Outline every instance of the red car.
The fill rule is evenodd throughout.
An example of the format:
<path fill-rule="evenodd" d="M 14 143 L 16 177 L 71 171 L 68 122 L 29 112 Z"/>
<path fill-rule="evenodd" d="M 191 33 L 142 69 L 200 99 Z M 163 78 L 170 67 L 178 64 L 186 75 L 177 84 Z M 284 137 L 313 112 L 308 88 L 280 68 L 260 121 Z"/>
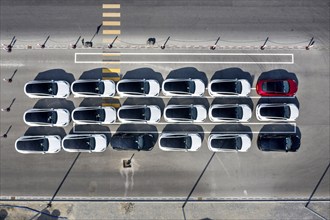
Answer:
<path fill-rule="evenodd" d="M 256 89 L 257 93 L 262 96 L 294 96 L 297 91 L 298 87 L 296 81 L 291 79 L 273 79 L 271 80 L 260 80 L 257 82 Z"/>

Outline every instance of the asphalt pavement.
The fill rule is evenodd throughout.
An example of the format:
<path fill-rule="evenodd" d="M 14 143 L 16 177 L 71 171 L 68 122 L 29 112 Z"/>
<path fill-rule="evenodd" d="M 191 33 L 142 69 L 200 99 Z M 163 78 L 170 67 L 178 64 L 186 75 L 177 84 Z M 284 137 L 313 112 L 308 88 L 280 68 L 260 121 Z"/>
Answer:
<path fill-rule="evenodd" d="M 110 147 L 102 154 L 82 154 L 57 195 L 63 198 L 156 198 L 160 199 L 173 198 L 182 199 L 188 195 L 212 154 L 205 145 L 210 132 L 234 130 L 250 131 L 252 138 L 252 146 L 247 153 L 217 153 L 191 197 L 206 199 L 235 198 L 308 198 L 329 162 L 329 9 L 328 1 L 306 1 L 293 2 L 253 1 L 251 5 L 243 1 L 205 1 L 202 6 L 199 1 L 150 1 L 121 1 L 121 32 L 120 39 L 112 50 L 107 49 L 102 40 L 115 37 L 100 34 L 95 37 L 94 48 L 82 48 L 81 43 L 75 51 L 68 46 L 80 36 L 86 39 L 93 36 L 97 26 L 102 22 L 102 4 L 112 2 L 82 1 L 37 1 L 30 4 L 25 1 L 1 1 L 1 43 L 6 44 L 16 35 L 17 41 L 12 53 L 1 50 L 1 78 L 8 78 L 17 70 L 12 83 L 1 81 L 1 108 L 7 107 L 16 97 L 10 112 L 1 112 L 1 132 L 3 133 L 12 125 L 7 138 L 1 138 L 0 172 L 1 198 L 26 198 L 31 197 L 50 198 L 57 188 L 76 155 L 63 151 L 55 155 L 21 155 L 14 150 L 14 141 L 23 134 L 40 134 L 44 133 L 64 135 L 73 132 L 73 122 L 67 128 L 29 128 L 22 120 L 24 111 L 33 107 L 55 107 L 64 106 L 71 110 L 78 106 L 103 104 L 132 104 L 153 103 L 164 107 L 169 103 L 202 103 L 207 106 L 219 102 L 246 102 L 254 108 L 260 102 L 292 102 L 299 106 L 300 115 L 293 127 L 301 133 L 301 147 L 297 153 L 266 153 L 259 151 L 256 145 L 257 135 L 263 128 L 272 130 L 280 126 L 252 124 L 238 124 L 231 126 L 223 124 L 203 124 L 172 126 L 165 123 L 152 126 L 134 126 L 140 129 L 151 129 L 159 134 L 165 129 L 176 131 L 196 130 L 204 135 L 203 146 L 197 153 L 176 152 L 162 152 L 157 144 L 151 152 L 139 152 L 133 157 L 133 169 L 123 169 L 121 160 L 130 158 L 132 152 L 115 152 Z M 73 98 L 72 94 L 68 100 L 41 100 L 28 98 L 23 91 L 24 83 L 34 79 L 65 79 L 71 83 L 80 78 L 103 77 L 102 68 L 120 68 L 119 78 L 155 78 L 161 81 L 169 77 L 198 77 L 207 83 L 216 75 L 247 78 L 254 88 L 259 77 L 292 77 L 298 80 L 299 88 L 295 98 L 277 99 L 260 99 L 252 89 L 250 98 L 230 99 L 213 99 L 209 97 L 192 99 L 179 99 L 162 97 L 151 99 L 119 99 L 109 100 Z M 125 53 L 165 53 L 156 58 L 168 62 L 192 61 L 194 63 L 147 63 L 155 60 L 141 54 L 131 59 L 123 54 L 119 59 L 128 62 L 120 64 L 98 63 L 75 63 L 75 53 L 102 53 L 109 52 Z M 231 58 L 200 57 L 174 56 L 166 53 L 207 53 L 274 54 L 273 58 L 267 57 L 267 64 L 260 63 L 251 55 L 241 55 L 241 59 Z M 133 127 L 118 125 L 89 127 L 80 129 L 114 134 L 118 129 L 127 130 Z M 315 198 L 329 198 L 329 171 L 315 194 Z M 223 40 L 219 43 L 228 47 L 221 51 L 208 49 L 220 34 Z M 154 36 L 157 40 L 157 45 L 150 47 L 145 46 L 146 38 Z M 317 42 L 311 50 L 303 49 L 313 36 Z M 258 49 L 268 35 L 271 39 L 265 51 Z M 44 41 L 49 34 L 51 36 L 44 49 L 39 49 L 36 44 Z M 162 50 L 158 47 L 171 35 L 168 48 Z M 292 54 L 293 59 L 284 59 L 277 54 Z M 254 112 L 250 123 L 258 123 Z M 228 63 L 200 63 L 220 60 Z M 133 63 L 138 59 L 145 63 Z"/>

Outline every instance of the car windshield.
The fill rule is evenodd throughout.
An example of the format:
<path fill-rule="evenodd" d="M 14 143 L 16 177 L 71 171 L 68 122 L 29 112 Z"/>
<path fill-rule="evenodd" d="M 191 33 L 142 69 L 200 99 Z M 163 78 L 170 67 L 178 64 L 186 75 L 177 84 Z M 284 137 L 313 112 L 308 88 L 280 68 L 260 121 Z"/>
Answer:
<path fill-rule="evenodd" d="M 275 107 L 264 107 L 260 109 L 260 113 L 263 117 L 264 116 L 272 118 L 290 118 L 290 107 L 288 106 L 279 106 Z"/>
<path fill-rule="evenodd" d="M 262 84 L 262 90 L 267 91 L 265 92 L 280 93 L 288 93 L 289 91 L 289 85 L 288 81 L 270 81 Z"/>
<path fill-rule="evenodd" d="M 57 120 L 57 115 L 56 111 L 41 111 L 39 112 L 30 112 L 25 115 L 25 120 L 28 122 L 33 122 L 47 124 L 56 124 Z"/>
<path fill-rule="evenodd" d="M 121 109 L 119 112 L 119 117 L 123 119 L 141 120 L 149 120 L 151 116 L 151 113 L 149 108 L 145 107 L 140 107 L 142 108 L 135 108 Z"/>
<path fill-rule="evenodd" d="M 238 107 L 226 107 L 216 108 L 212 109 L 212 116 L 216 118 L 229 119 L 241 119 L 243 116 L 243 111 L 241 107 L 237 106 Z"/>
<path fill-rule="evenodd" d="M 51 82 L 47 83 L 38 83 L 28 84 L 26 87 L 26 89 L 27 93 L 36 94 L 52 95 L 56 95 L 58 91 L 57 83 L 54 83 Z"/>
<path fill-rule="evenodd" d="M 187 136 L 181 136 L 177 135 L 179 136 L 173 136 L 165 137 L 161 139 L 161 146 L 170 148 L 179 149 L 190 149 L 192 145 L 192 142 L 191 137 Z"/>
<path fill-rule="evenodd" d="M 191 94 L 195 92 L 195 85 L 193 81 L 176 81 L 170 82 L 172 81 L 168 82 L 167 81 L 164 85 L 164 88 L 166 91 L 173 92 L 181 94 Z"/>
<path fill-rule="evenodd" d="M 91 121 L 102 122 L 105 120 L 105 113 L 104 109 L 89 109 L 87 110 L 81 110 L 75 111 L 73 116 L 75 120 L 87 121 Z"/>
<path fill-rule="evenodd" d="M 118 90 L 121 92 L 132 94 L 148 94 L 150 90 L 149 83 L 145 81 L 139 81 L 135 82 L 123 82 L 118 85 Z"/>
<path fill-rule="evenodd" d="M 188 106 L 186 107 L 170 108 L 166 110 L 166 116 L 169 118 L 175 119 L 190 120 L 195 120 L 197 117 L 197 108 Z"/>
<path fill-rule="evenodd" d="M 64 144 L 65 148 L 69 149 L 86 150 L 94 150 L 95 148 L 95 141 L 94 137 L 73 137 L 64 140 Z"/>
<path fill-rule="evenodd" d="M 18 150 L 29 151 L 38 151 L 42 152 L 44 151 L 48 151 L 49 147 L 49 143 L 47 138 L 30 138 L 32 139 L 28 139 L 20 141 L 17 142 L 17 148 Z"/>
<path fill-rule="evenodd" d="M 130 134 L 116 134 L 112 139 L 111 141 L 111 145 L 116 148 L 123 149 L 134 149 L 138 150 L 140 145 L 142 148 L 143 144 L 143 140 L 141 144 L 141 142 L 137 136 L 138 135 Z"/>
<path fill-rule="evenodd" d="M 286 149 L 288 143 L 287 138 L 289 138 L 290 137 L 280 136 L 267 136 L 262 138 L 261 139 L 261 143 L 263 148 L 267 150 L 274 151 L 282 151 Z"/>
<path fill-rule="evenodd" d="M 242 90 L 242 87 L 240 82 L 238 81 L 232 81 L 228 82 L 217 82 L 212 84 L 211 86 L 211 90 L 218 93 L 231 94 L 240 94 Z"/>
<path fill-rule="evenodd" d="M 242 148 L 242 142 L 240 137 L 218 137 L 220 138 L 212 139 L 211 144 L 212 148 L 215 148 L 227 150 L 241 150 Z"/>
<path fill-rule="evenodd" d="M 79 82 L 74 84 L 73 87 L 73 91 L 85 94 L 104 94 L 104 88 L 105 90 L 104 82 L 100 81 L 96 81 L 98 82 Z"/>

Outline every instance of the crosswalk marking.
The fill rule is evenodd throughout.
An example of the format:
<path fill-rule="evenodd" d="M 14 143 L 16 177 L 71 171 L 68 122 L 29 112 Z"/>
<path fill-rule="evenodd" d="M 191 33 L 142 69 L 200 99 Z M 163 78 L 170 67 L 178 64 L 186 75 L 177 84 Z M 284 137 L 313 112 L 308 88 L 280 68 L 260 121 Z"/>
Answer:
<path fill-rule="evenodd" d="M 122 32 L 119 30 L 103 30 L 103 34 L 116 35 L 120 34 Z"/>
<path fill-rule="evenodd" d="M 120 21 L 103 21 L 103 25 L 106 26 L 120 26 L 121 25 Z"/>
<path fill-rule="evenodd" d="M 103 17 L 119 17 L 122 15 L 119 13 L 103 13 Z"/>
<path fill-rule="evenodd" d="M 120 73 L 120 68 L 103 68 L 102 71 L 102 73 Z"/>
<path fill-rule="evenodd" d="M 102 7 L 104 9 L 119 9 L 120 8 L 120 4 L 103 4 Z"/>

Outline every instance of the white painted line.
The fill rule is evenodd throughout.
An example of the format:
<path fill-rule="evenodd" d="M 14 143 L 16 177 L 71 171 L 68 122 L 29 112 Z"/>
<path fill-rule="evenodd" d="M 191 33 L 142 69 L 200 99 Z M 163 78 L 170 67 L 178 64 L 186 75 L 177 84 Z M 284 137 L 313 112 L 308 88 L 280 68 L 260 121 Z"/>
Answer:
<path fill-rule="evenodd" d="M 267 132 L 253 131 L 247 133 L 257 134 L 261 133 L 274 134 L 295 134 L 296 132 L 296 123 L 288 123 L 282 122 L 284 123 L 275 123 L 273 124 L 280 125 L 286 125 L 290 124 L 294 127 L 294 131 L 290 131 L 276 132 L 277 131 L 271 132 L 272 131 Z M 105 131 L 77 131 L 76 128 L 75 124 L 73 124 L 73 132 L 76 133 L 80 134 L 101 133 L 107 133 L 114 134 L 118 131 L 103 132 Z M 269 125 L 274 123 L 209 123 L 208 124 L 217 125 L 240 124 L 243 125 Z M 207 123 L 189 123 L 191 124 L 185 123 L 167 123 L 149 124 L 143 124 L 148 125 L 154 126 L 157 125 L 170 125 L 168 124 L 177 125 L 200 125 L 207 124 Z M 232 133 L 241 134 L 245 134 L 248 132 L 239 132 L 241 131 L 235 132 L 231 131 L 225 132 L 204 131 L 204 129 L 201 133 L 206 134 L 212 134 L 210 133 L 218 134 L 234 134 Z M 142 133 L 144 132 L 157 134 L 161 134 L 164 132 L 162 131 L 121 131 L 119 132 L 138 133 Z M 112 125 L 124 125 L 127 123 L 114 123 L 105 127 L 109 127 Z M 140 125 L 143 123 L 134 123 L 136 124 L 131 123 L 131 125 Z M 182 131 L 178 130 L 179 131 L 171 131 L 174 132 L 186 132 Z M 194 132 L 192 131 L 186 131 L 188 132 Z M 196 133 L 200 133 L 197 130 Z"/>
<path fill-rule="evenodd" d="M 294 54 L 277 54 L 243 53 L 75 53 L 75 63 L 86 63 L 103 64 L 107 64 L 118 63 L 118 61 L 77 61 L 77 56 L 92 55 L 101 55 L 105 56 L 119 54 L 128 56 L 132 55 L 136 56 L 140 55 L 149 56 L 147 55 L 154 56 L 160 56 L 164 55 L 169 56 L 229 56 L 227 57 L 234 56 L 275 56 L 273 57 L 280 56 L 289 56 L 291 61 L 286 62 L 284 61 L 275 61 L 271 62 L 267 61 L 252 61 L 254 62 L 248 61 L 146 61 L 119 61 L 119 63 L 124 64 L 147 64 L 145 63 L 154 64 L 294 64 L 293 60 Z"/>

